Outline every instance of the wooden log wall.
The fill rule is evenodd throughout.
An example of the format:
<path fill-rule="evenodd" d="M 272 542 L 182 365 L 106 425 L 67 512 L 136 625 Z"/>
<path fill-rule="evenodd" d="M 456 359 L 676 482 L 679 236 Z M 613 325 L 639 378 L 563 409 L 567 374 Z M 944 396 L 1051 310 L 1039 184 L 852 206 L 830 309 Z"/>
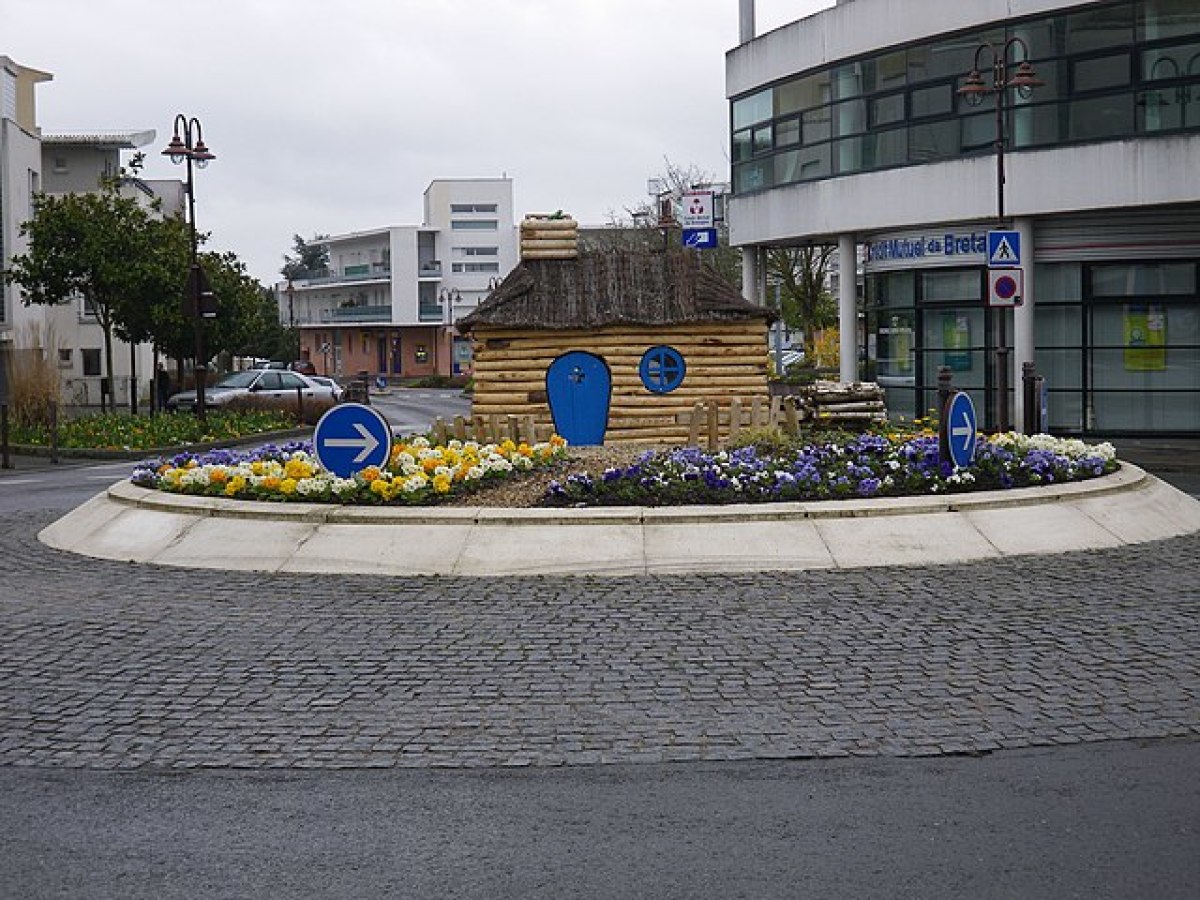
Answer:
<path fill-rule="evenodd" d="M 689 441 L 689 415 L 697 402 L 713 400 L 728 403 L 733 396 L 747 402 L 754 396 L 768 397 L 768 336 L 765 321 L 752 320 L 645 328 L 641 326 L 613 326 L 587 331 L 559 331 L 479 327 L 475 334 L 474 360 L 475 390 L 472 413 L 476 416 L 531 416 L 537 425 L 552 424 L 545 386 L 545 374 L 553 359 L 575 349 L 593 353 L 606 360 L 612 374 L 612 395 L 606 443 L 661 443 L 678 446 Z M 642 383 L 638 369 L 645 351 L 657 345 L 670 345 L 682 354 L 687 368 L 683 384 L 666 394 L 651 393 Z M 722 427 L 727 436 L 727 419 Z"/>

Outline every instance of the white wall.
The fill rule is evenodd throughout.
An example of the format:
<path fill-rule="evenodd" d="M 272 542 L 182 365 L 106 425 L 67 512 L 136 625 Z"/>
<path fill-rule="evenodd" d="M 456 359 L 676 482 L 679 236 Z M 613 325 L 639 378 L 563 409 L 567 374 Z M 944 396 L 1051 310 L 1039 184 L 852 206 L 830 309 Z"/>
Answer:
<path fill-rule="evenodd" d="M 730 51 L 726 58 L 726 97 L 734 97 L 776 80 L 853 56 L 979 25 L 1053 11 L 1065 7 L 1084 7 L 1105 1 L 1075 2 L 1067 0 L 898 0 L 854 0 L 786 25 Z"/>
<path fill-rule="evenodd" d="M 786 186 L 729 199 L 730 243 L 740 245 L 779 240 L 901 229 L 924 223 L 943 223 L 990 219 L 997 213 L 996 159 L 994 155 L 852 175 Z M 1129 140 L 1006 154 L 1006 213 L 1010 216 L 1034 216 L 1073 211 L 1174 203 L 1197 198 L 1196 160 L 1200 158 L 1200 135 Z"/>

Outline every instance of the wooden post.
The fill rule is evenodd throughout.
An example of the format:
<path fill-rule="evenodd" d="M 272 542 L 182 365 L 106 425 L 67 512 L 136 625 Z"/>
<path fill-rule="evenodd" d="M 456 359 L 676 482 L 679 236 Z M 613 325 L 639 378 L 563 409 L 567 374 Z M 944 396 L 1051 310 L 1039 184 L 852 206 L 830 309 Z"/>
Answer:
<path fill-rule="evenodd" d="M 763 404 L 761 395 L 754 395 L 751 400 L 750 417 L 750 428 L 760 428 L 768 425 L 769 423 L 763 419 Z"/>
<path fill-rule="evenodd" d="M 448 435 L 445 420 L 441 417 L 437 417 L 434 422 L 432 431 L 435 445 L 444 445 L 447 441 Z"/>
<path fill-rule="evenodd" d="M 715 400 L 708 400 L 707 407 L 708 447 L 710 452 L 716 452 L 719 447 L 719 403 Z"/>
<path fill-rule="evenodd" d="M 728 442 L 733 443 L 739 434 L 741 429 L 742 405 L 740 398 L 735 397 L 730 400 L 730 420 L 728 434 Z"/>
<path fill-rule="evenodd" d="M 786 417 L 787 431 L 792 434 L 798 435 L 800 430 L 797 406 L 794 402 L 788 402 L 784 407 Z"/>
<path fill-rule="evenodd" d="M 455 438 L 461 441 L 465 440 L 467 436 L 467 431 L 464 419 L 460 414 L 453 419 L 453 429 Z"/>
<path fill-rule="evenodd" d="M 703 417 L 703 408 L 704 404 L 698 400 L 693 407 L 689 424 L 689 446 L 699 447 L 701 424 Z"/>
<path fill-rule="evenodd" d="M 486 443 L 498 443 L 502 441 L 501 435 L 502 433 L 501 420 L 499 414 L 490 414 L 488 421 L 488 428 L 489 432 L 486 438 L 481 442 Z"/>
<path fill-rule="evenodd" d="M 769 423 L 770 427 L 778 427 L 782 428 L 782 402 L 783 398 L 778 395 L 770 397 Z"/>

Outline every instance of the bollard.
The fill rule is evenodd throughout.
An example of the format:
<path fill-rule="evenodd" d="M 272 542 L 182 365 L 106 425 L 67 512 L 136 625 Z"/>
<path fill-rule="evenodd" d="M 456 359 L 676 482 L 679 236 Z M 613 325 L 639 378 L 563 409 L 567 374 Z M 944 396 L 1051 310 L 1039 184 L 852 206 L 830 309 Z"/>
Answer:
<path fill-rule="evenodd" d="M 9 432 L 9 408 L 7 403 L 0 403 L 0 455 L 2 455 L 2 463 L 0 463 L 0 467 L 7 469 L 13 468 L 10 455 Z"/>
<path fill-rule="evenodd" d="M 1026 435 L 1046 432 L 1048 426 L 1045 413 L 1044 378 L 1036 373 L 1036 368 L 1034 362 L 1023 362 L 1022 367 L 1022 378 L 1024 403 L 1023 418 L 1023 430 Z"/>
<path fill-rule="evenodd" d="M 947 406 L 953 392 L 952 383 L 952 370 L 947 366 L 938 366 L 938 397 L 937 401 L 939 452 L 939 458 L 944 461 L 950 460 L 949 431 L 947 417 Z"/>
<path fill-rule="evenodd" d="M 59 464 L 58 445 L 58 402 L 52 401 L 49 407 L 50 429 L 50 462 L 54 464 Z"/>

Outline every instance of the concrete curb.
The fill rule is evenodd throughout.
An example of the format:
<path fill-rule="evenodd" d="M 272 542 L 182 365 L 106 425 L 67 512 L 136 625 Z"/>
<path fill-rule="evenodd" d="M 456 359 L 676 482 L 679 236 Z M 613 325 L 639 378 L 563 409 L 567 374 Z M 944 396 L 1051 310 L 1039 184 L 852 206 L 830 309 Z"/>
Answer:
<path fill-rule="evenodd" d="M 732 572 L 939 564 L 1026 554 L 1059 553 L 1132 544 L 1200 531 L 1200 502 L 1126 462 L 1115 474 L 1079 483 L 962 495 L 708 507 L 547 509 L 339 507 L 321 504 L 252 502 L 169 494 L 119 482 L 42 531 L 38 538 L 51 547 L 98 558 L 198 568 L 342 574 L 495 576 L 507 575 L 638 575 L 686 572 Z"/>

